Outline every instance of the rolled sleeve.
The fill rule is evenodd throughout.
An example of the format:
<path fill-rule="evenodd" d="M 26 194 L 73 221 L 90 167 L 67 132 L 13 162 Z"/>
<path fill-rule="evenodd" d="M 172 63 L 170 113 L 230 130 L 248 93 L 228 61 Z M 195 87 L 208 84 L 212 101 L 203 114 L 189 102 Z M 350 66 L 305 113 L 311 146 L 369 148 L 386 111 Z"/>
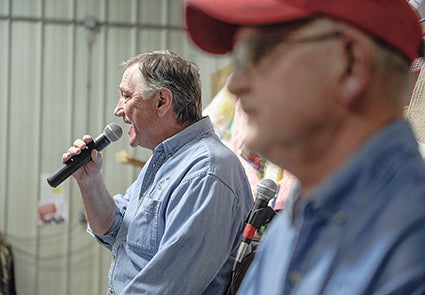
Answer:
<path fill-rule="evenodd" d="M 91 228 L 89 224 L 87 224 L 87 232 L 93 237 L 102 245 L 111 250 L 116 238 L 118 232 L 120 228 L 123 218 L 124 213 L 123 215 L 122 209 L 116 207 L 114 221 L 112 225 L 106 234 L 101 236 L 95 234 Z"/>

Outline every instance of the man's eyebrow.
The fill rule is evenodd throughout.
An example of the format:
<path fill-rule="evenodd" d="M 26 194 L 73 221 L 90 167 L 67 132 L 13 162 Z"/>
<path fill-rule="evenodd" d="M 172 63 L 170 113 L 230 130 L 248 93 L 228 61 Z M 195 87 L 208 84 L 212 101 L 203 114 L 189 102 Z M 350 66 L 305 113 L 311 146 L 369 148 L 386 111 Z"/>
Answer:
<path fill-rule="evenodd" d="M 123 86 L 119 86 L 118 88 L 121 93 L 124 93 L 129 92 L 129 89 Z"/>

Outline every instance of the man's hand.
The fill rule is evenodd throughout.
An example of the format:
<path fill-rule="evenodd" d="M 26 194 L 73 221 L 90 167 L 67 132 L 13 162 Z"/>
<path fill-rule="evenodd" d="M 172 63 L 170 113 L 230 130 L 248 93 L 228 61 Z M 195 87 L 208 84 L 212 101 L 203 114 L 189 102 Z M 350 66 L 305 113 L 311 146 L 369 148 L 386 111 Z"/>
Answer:
<path fill-rule="evenodd" d="M 90 161 L 84 166 L 76 171 L 73 175 L 77 182 L 83 182 L 89 180 L 93 176 L 100 174 L 103 162 L 101 153 L 96 150 L 91 150 L 91 156 L 92 160 Z M 81 151 L 85 148 L 87 144 L 91 142 L 94 139 L 89 135 L 85 135 L 80 139 L 76 139 L 73 144 L 68 150 L 67 152 L 62 155 L 63 164 L 67 161 L 72 157 L 81 153 Z"/>

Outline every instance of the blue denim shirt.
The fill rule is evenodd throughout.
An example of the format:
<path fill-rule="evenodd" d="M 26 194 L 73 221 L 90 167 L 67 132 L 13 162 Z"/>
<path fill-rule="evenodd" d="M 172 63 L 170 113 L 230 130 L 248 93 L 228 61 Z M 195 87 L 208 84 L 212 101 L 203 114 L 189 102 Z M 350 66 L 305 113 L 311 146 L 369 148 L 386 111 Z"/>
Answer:
<path fill-rule="evenodd" d="M 411 130 L 406 121 L 400 120 L 393 123 L 369 139 L 343 166 L 324 181 L 308 196 L 304 196 L 300 209 L 294 212 L 291 206 L 275 218 L 266 233 L 264 239 L 260 244 L 260 251 L 247 274 L 238 294 L 244 295 L 303 294 L 425 294 L 425 165 L 418 151 L 418 145 Z M 292 197 L 299 195 L 299 190 L 294 189 Z"/>
<path fill-rule="evenodd" d="M 97 237 L 99 242 L 111 250 L 113 257 L 109 273 L 108 293 L 121 294 L 222 294 L 229 281 L 231 270 L 238 246 L 245 219 L 253 204 L 252 192 L 243 168 L 237 156 L 223 145 L 215 134 L 209 118 L 204 118 L 157 146 L 136 180 L 123 195 L 114 196 L 117 208 L 114 224 L 105 236 Z"/>

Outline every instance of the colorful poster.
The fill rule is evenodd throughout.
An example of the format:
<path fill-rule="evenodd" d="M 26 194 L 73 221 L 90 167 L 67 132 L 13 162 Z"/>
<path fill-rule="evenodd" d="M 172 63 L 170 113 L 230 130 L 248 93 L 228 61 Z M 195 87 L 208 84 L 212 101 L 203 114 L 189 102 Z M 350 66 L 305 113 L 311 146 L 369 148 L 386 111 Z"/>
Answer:
<path fill-rule="evenodd" d="M 38 224 L 43 225 L 49 225 L 66 224 L 68 221 L 68 204 L 65 198 L 64 192 L 61 186 L 54 188 L 49 186 L 46 180 L 48 176 L 46 173 L 41 175 L 40 195 L 38 207 Z"/>

